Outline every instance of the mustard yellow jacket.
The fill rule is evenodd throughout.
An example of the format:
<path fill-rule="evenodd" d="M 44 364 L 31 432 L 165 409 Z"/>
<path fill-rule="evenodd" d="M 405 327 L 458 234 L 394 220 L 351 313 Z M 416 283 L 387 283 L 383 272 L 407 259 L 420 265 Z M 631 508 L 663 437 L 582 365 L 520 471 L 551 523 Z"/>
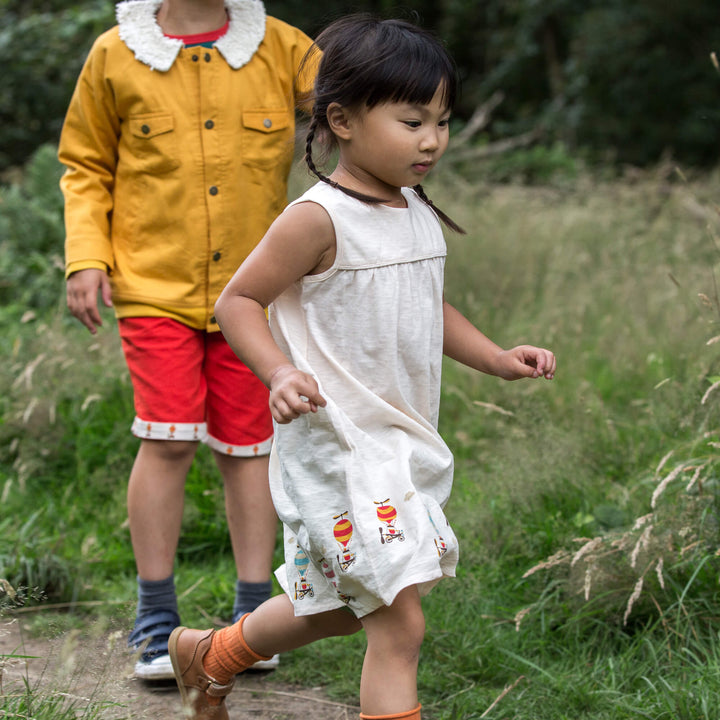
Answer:
<path fill-rule="evenodd" d="M 154 19 L 161 0 L 131 0 L 118 5 L 118 25 L 96 39 L 80 76 L 60 135 L 59 158 L 67 168 L 61 182 L 66 208 L 66 275 L 91 266 L 109 270 L 116 316 L 169 316 L 198 329 L 217 330 L 212 311 L 217 295 L 287 203 L 287 179 L 293 157 L 295 110 L 301 91 L 308 90 L 308 75 L 296 86 L 297 71 L 311 42 L 301 31 L 267 15 L 258 0 L 229 0 L 226 4 L 230 20 L 228 32 L 211 48 L 182 46 L 182 42 L 165 37 Z"/>

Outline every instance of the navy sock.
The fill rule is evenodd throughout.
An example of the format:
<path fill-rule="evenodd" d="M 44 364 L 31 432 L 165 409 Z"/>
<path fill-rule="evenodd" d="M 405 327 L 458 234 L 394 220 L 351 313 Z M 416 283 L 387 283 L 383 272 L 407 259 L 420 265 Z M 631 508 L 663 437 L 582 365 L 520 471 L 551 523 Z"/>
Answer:
<path fill-rule="evenodd" d="M 243 615 L 254 610 L 261 604 L 270 597 L 272 590 L 272 581 L 254 583 L 237 580 L 236 585 L 235 600 L 233 610 L 233 622 L 235 622 Z"/>
<path fill-rule="evenodd" d="M 137 577 L 138 591 L 138 595 L 137 616 L 156 610 L 169 610 L 178 613 L 177 600 L 174 581 L 174 574 L 171 574 L 168 578 L 157 581 L 150 581 Z"/>

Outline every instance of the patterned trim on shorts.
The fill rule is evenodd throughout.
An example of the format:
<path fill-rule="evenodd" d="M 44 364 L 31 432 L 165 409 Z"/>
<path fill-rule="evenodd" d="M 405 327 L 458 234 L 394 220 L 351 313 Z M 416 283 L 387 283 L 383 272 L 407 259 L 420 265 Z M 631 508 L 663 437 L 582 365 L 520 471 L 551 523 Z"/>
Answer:
<path fill-rule="evenodd" d="M 272 436 L 265 441 L 246 446 L 230 445 L 208 435 L 204 441 L 209 447 L 218 452 L 227 455 L 239 457 L 267 456 L 270 452 L 273 437 Z"/>
<path fill-rule="evenodd" d="M 244 457 L 264 456 L 270 453 L 273 436 L 264 441 L 245 446 L 228 444 L 207 434 L 207 423 L 168 423 L 144 421 L 136 416 L 131 427 L 132 434 L 141 439 L 187 441 L 203 442 L 216 451 L 229 456 Z"/>
<path fill-rule="evenodd" d="M 153 422 L 145 421 L 136 416 L 132 424 L 131 431 L 133 435 L 142 439 L 162 440 L 195 441 L 205 442 L 207 439 L 207 427 L 206 423 L 175 423 Z"/>

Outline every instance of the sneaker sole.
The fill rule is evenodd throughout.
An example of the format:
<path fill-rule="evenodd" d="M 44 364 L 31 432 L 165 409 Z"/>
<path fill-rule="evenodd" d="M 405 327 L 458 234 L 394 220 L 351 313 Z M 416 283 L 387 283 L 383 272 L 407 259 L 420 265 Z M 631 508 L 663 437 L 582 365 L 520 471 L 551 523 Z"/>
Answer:
<path fill-rule="evenodd" d="M 255 663 L 246 669 L 245 672 L 260 671 L 269 671 L 277 669 L 279 665 L 279 655 L 275 655 L 267 660 L 261 660 Z"/>
<path fill-rule="evenodd" d="M 134 668 L 134 677 L 143 680 L 165 680 L 174 679 L 175 676 L 169 655 L 162 655 L 149 662 L 137 661 Z"/>

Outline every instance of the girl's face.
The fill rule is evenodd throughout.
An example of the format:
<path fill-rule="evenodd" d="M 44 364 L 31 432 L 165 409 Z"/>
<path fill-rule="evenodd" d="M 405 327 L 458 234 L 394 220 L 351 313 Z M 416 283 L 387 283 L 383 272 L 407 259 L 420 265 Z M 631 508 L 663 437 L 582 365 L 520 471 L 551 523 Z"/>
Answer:
<path fill-rule="evenodd" d="M 449 138 L 449 111 L 442 101 L 444 87 L 440 84 L 428 105 L 419 105 L 402 102 L 390 102 L 346 114 L 346 126 L 338 136 L 340 155 L 338 167 L 332 177 L 345 186 L 351 179 L 353 188 L 370 195 L 396 201 L 401 199 L 399 187 L 412 186 L 422 182 L 446 150 Z"/>

